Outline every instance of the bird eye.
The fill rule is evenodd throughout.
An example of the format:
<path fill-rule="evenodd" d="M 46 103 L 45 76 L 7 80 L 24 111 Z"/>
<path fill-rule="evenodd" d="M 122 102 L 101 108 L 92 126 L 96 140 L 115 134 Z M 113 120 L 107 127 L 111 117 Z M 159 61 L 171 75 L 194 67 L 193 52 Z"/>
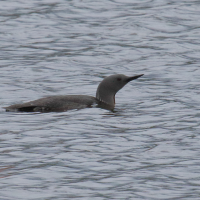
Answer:
<path fill-rule="evenodd" d="M 121 81 L 121 78 L 117 78 L 118 81 Z"/>

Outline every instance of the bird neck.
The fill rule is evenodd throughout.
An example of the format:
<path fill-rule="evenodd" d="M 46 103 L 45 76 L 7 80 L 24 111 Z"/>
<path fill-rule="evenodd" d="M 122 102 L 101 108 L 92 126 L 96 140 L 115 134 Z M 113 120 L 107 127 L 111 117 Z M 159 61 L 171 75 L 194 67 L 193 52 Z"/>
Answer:
<path fill-rule="evenodd" d="M 98 87 L 96 94 L 96 97 L 99 101 L 109 105 L 109 106 L 114 107 L 115 105 L 115 93 L 112 92 L 106 89 L 107 88 Z"/>

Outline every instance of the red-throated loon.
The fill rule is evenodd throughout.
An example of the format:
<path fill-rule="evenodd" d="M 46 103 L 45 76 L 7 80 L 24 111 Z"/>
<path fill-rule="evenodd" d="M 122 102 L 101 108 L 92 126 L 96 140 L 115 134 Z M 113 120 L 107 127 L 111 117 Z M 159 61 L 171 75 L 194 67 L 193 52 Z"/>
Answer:
<path fill-rule="evenodd" d="M 115 94 L 129 82 L 142 76 L 144 74 L 129 77 L 122 74 L 115 74 L 117 75 L 112 75 L 105 78 L 103 80 L 99 85 L 97 89 L 96 96 L 96 98 L 91 96 L 83 95 L 69 95 L 51 96 L 32 101 L 25 103 L 12 105 L 8 107 L 5 107 L 6 111 L 37 112 L 61 112 L 73 109 L 80 109 L 88 107 L 91 107 L 96 104 L 97 106 L 102 107 L 100 106 L 105 107 L 112 110 L 115 106 Z"/>

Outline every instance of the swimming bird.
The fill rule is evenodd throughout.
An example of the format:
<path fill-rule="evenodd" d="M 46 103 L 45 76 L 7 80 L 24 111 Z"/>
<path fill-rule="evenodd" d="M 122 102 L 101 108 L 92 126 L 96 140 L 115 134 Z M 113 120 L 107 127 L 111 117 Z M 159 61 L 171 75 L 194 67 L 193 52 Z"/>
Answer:
<path fill-rule="evenodd" d="M 51 96 L 32 101 L 25 103 L 12 105 L 8 107 L 5 107 L 6 111 L 32 112 L 61 112 L 73 109 L 80 109 L 88 107 L 92 107 L 95 105 L 98 107 L 102 107 L 108 109 L 113 110 L 115 106 L 115 94 L 129 82 L 142 76 L 144 75 L 142 74 L 138 75 L 129 77 L 122 74 L 115 74 L 117 75 L 112 75 L 105 78 L 103 80 L 99 85 L 96 92 L 96 98 L 91 96 L 83 95 L 67 95 Z"/>

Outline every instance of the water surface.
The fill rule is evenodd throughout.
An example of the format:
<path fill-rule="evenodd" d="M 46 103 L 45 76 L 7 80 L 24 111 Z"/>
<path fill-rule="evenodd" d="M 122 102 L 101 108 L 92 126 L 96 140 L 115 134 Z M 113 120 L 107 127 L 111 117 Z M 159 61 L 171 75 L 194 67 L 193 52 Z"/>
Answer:
<path fill-rule="evenodd" d="M 79 199 L 93 200 L 104 199 L 144 199 L 148 200 L 199 199 L 200 193 L 200 121 L 199 90 L 200 37 L 199 33 L 200 7 L 199 1 L 146 0 L 142 1 L 133 0 L 97 1 L 77 1 L 52 0 L 28 1 L 13 0 L 0 2 L 0 35 L 1 48 L 0 61 L 0 95 L 0 138 L 1 142 L 0 155 L 0 200 Z M 129 76 L 144 73 L 144 76 L 128 84 L 116 96 L 116 107 L 114 112 L 96 108 L 77 110 L 61 113 L 7 113 L 2 107 L 37 99 L 48 95 L 75 94 L 95 95 L 98 84 L 105 77 L 116 73 L 121 73 Z"/>

